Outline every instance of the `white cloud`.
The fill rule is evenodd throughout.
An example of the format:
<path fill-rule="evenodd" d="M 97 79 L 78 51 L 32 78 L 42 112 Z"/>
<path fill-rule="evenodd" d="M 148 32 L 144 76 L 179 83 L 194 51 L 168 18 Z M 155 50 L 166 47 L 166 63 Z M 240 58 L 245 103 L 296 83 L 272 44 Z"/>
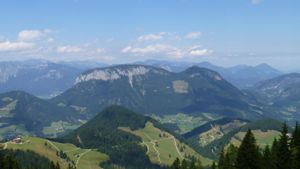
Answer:
<path fill-rule="evenodd" d="M 187 39 L 195 39 L 199 38 L 202 34 L 201 32 L 190 32 L 184 37 Z"/>
<path fill-rule="evenodd" d="M 190 51 L 189 55 L 190 54 L 192 56 L 203 56 L 207 55 L 211 53 L 208 49 L 199 49 L 195 50 Z"/>
<path fill-rule="evenodd" d="M 98 48 L 94 51 L 96 51 L 96 53 L 105 53 L 106 51 L 106 49 L 104 48 Z"/>
<path fill-rule="evenodd" d="M 21 41 L 32 41 L 41 39 L 43 37 L 47 37 L 47 35 L 51 33 L 52 31 L 53 33 L 53 31 L 49 29 L 45 29 L 43 30 L 23 30 L 18 33 L 18 40 Z M 52 39 L 50 36 L 48 39 Z"/>
<path fill-rule="evenodd" d="M 82 51 L 82 48 L 76 46 L 72 46 L 68 45 L 69 46 L 63 46 L 57 47 L 56 51 L 59 53 L 77 53 Z"/>
<path fill-rule="evenodd" d="M 190 47 L 191 48 L 180 48 L 173 46 L 165 44 L 152 44 L 154 45 L 150 45 L 142 47 L 127 46 L 126 48 L 122 49 L 122 53 L 126 53 L 127 54 L 129 53 L 134 55 L 135 56 L 154 56 L 165 57 L 173 59 L 178 59 L 191 58 L 203 56 L 207 56 L 213 52 L 212 50 L 206 49 L 199 45 Z"/>
<path fill-rule="evenodd" d="M 19 32 L 18 36 L 18 40 L 21 41 L 30 41 L 38 39 L 43 35 L 43 32 L 42 32 L 38 30 L 24 30 L 20 32 Z"/>
<path fill-rule="evenodd" d="M 264 0 L 251 0 L 251 3 L 255 5 L 259 4 Z"/>
<path fill-rule="evenodd" d="M 153 54 L 157 54 L 159 53 L 171 51 L 175 49 L 174 47 L 168 45 L 162 44 L 153 44 L 155 45 L 150 45 L 143 47 L 136 47 L 130 46 L 126 47 L 123 49 L 122 50 L 123 53 L 131 53 L 135 55 L 142 55 Z"/>
<path fill-rule="evenodd" d="M 204 48 L 203 49 L 201 45 L 197 45 L 192 47 L 188 50 L 188 54 L 191 56 L 205 56 L 210 54 L 214 51 L 210 50 Z"/>
<path fill-rule="evenodd" d="M 17 51 L 27 49 L 33 48 L 35 45 L 33 43 L 21 42 L 14 42 L 7 41 L 3 42 L 0 42 L 0 51 Z"/>
<path fill-rule="evenodd" d="M 138 37 L 138 39 L 136 40 L 141 41 L 153 41 L 162 40 L 163 38 L 164 33 L 162 32 L 163 33 L 155 34 L 151 34 L 145 35 Z"/>

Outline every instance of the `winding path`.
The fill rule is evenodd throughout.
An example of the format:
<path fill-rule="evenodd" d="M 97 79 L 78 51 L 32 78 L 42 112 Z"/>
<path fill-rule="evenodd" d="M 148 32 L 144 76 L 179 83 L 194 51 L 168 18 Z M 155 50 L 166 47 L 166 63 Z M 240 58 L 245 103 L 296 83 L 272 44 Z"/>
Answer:
<path fill-rule="evenodd" d="M 60 151 L 60 150 L 56 145 L 51 142 L 52 141 L 47 140 L 47 142 L 53 146 L 59 153 Z"/>
<path fill-rule="evenodd" d="M 151 144 L 153 145 L 153 149 L 155 150 L 157 158 L 160 164 L 162 163 L 160 156 L 160 154 L 158 150 L 156 148 L 156 144 L 154 143 L 158 140 L 153 140 L 150 136 L 145 133 L 143 134 L 149 139 Z M 148 149 L 148 146 L 147 147 Z M 147 151 L 148 153 L 148 150 Z"/>
<path fill-rule="evenodd" d="M 161 164 L 163 162 L 161 160 L 159 151 L 156 149 L 156 146 L 155 141 L 151 141 L 152 144 L 154 149 L 156 152 L 159 163 Z"/>
<path fill-rule="evenodd" d="M 77 148 L 73 149 L 65 151 L 63 152 L 67 153 L 75 151 L 80 150 L 80 148 Z"/>
<path fill-rule="evenodd" d="M 7 149 L 8 145 L 7 141 L 5 144 L 4 142 L 4 147 L 3 148 L 4 150 Z"/>
<path fill-rule="evenodd" d="M 149 148 L 150 149 L 147 143 L 143 141 L 142 144 L 146 146 L 147 147 L 147 151 L 146 154 L 150 153 L 149 152 Z"/>
<path fill-rule="evenodd" d="M 178 145 L 177 147 L 176 139 L 173 137 L 172 137 L 174 144 L 175 147 L 179 156 L 182 158 L 183 158 L 183 157 L 180 151 L 179 150 Z"/>
<path fill-rule="evenodd" d="M 91 149 L 88 149 L 88 150 L 80 154 L 79 155 L 78 159 L 77 160 L 75 165 L 77 169 L 78 168 L 78 164 L 82 156 L 83 156 L 91 151 Z"/>
<path fill-rule="evenodd" d="M 80 154 L 79 155 L 78 159 L 77 159 L 75 164 L 76 168 L 78 168 L 78 164 L 80 160 L 83 156 L 91 151 L 91 149 L 87 149 L 86 151 Z M 60 150 L 55 144 L 48 140 L 46 141 L 53 146 L 57 151 L 61 151 Z M 70 152 L 75 151 L 80 149 L 81 148 L 77 148 L 67 151 L 63 151 L 66 152 Z"/>
<path fill-rule="evenodd" d="M 149 135 L 145 134 L 144 135 L 151 141 L 147 142 L 142 142 L 142 144 L 146 145 L 147 149 L 147 153 L 149 153 L 150 149 L 148 145 L 147 144 L 147 143 L 151 143 L 153 145 L 153 149 L 155 150 L 157 157 L 158 160 L 161 165 L 162 162 L 160 157 L 160 153 L 157 149 L 156 146 L 156 142 L 162 141 L 165 140 L 173 140 L 173 143 L 179 156 L 182 158 L 183 158 L 183 156 L 180 151 L 177 145 L 177 143 L 175 137 L 173 136 L 166 138 L 159 139 L 155 140 L 150 137 Z"/>

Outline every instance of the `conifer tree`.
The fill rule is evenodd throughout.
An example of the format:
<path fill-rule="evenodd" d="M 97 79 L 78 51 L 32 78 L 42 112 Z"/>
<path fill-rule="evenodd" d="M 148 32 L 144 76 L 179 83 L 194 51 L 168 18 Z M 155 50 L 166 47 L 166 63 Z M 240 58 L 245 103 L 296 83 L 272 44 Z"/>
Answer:
<path fill-rule="evenodd" d="M 232 144 L 231 143 L 227 149 L 227 154 L 229 159 L 231 168 L 234 168 L 237 157 L 238 151 L 238 147 L 237 147 Z"/>
<path fill-rule="evenodd" d="M 298 122 L 297 122 L 295 126 L 295 128 L 292 135 L 291 143 L 290 147 L 291 151 L 291 159 L 292 163 L 291 168 L 294 169 L 299 169 L 300 167 L 300 128 Z"/>
<path fill-rule="evenodd" d="M 291 144 L 291 148 L 293 148 L 300 147 L 300 127 L 298 123 L 298 121 L 295 126 L 295 128 L 292 134 Z"/>
<path fill-rule="evenodd" d="M 271 153 L 271 168 L 274 169 L 278 169 L 277 167 L 278 155 L 277 157 L 278 153 L 278 142 L 276 138 L 275 138 L 272 144 Z"/>
<path fill-rule="evenodd" d="M 50 169 L 55 169 L 56 167 L 53 161 L 51 161 L 50 165 Z"/>
<path fill-rule="evenodd" d="M 56 169 L 60 169 L 60 165 L 57 161 L 55 168 Z"/>
<path fill-rule="evenodd" d="M 181 169 L 188 169 L 188 163 L 184 158 L 183 161 L 181 163 Z"/>
<path fill-rule="evenodd" d="M 259 169 L 261 168 L 260 163 L 260 155 L 258 147 L 257 147 L 255 138 L 253 134 L 249 128 L 239 148 L 236 163 L 236 168 L 239 169 Z"/>
<path fill-rule="evenodd" d="M 222 169 L 232 169 L 233 164 L 234 166 L 234 161 L 231 160 L 230 157 L 229 153 L 226 153 L 224 158 L 224 162 L 222 166 Z"/>
<path fill-rule="evenodd" d="M 286 122 L 283 126 L 283 127 L 280 138 L 278 142 L 278 149 L 276 163 L 277 165 L 277 169 L 290 169 L 291 156 L 291 152 L 290 151 L 288 141 L 289 143 L 288 132 L 288 128 L 286 124 Z"/>
<path fill-rule="evenodd" d="M 224 161 L 222 167 L 222 169 L 235 169 L 235 165 L 236 159 L 237 158 L 238 148 L 231 144 L 230 144 L 226 151 L 225 158 L 224 156 Z"/>
<path fill-rule="evenodd" d="M 211 167 L 211 169 L 217 169 L 217 167 L 214 161 Z"/>
<path fill-rule="evenodd" d="M 272 158 L 271 155 L 271 151 L 268 145 L 267 145 L 264 150 L 263 152 L 262 163 L 261 161 L 262 167 L 262 169 L 272 169 L 272 160 L 271 162 Z"/>
<path fill-rule="evenodd" d="M 198 169 L 196 165 L 195 160 L 193 160 L 190 162 L 189 169 Z"/>
<path fill-rule="evenodd" d="M 224 148 L 223 148 L 220 153 L 220 155 L 218 165 L 218 169 L 223 169 L 225 157 L 224 150 Z"/>
<path fill-rule="evenodd" d="M 292 153 L 293 154 L 292 157 L 292 163 L 291 168 L 294 169 L 300 169 L 300 150 L 298 146 Z"/>
<path fill-rule="evenodd" d="M 171 164 L 171 169 L 181 169 L 181 163 L 179 159 L 180 158 L 176 158 L 172 165 Z"/>
<path fill-rule="evenodd" d="M 203 169 L 202 163 L 199 158 L 196 164 L 196 169 Z"/>

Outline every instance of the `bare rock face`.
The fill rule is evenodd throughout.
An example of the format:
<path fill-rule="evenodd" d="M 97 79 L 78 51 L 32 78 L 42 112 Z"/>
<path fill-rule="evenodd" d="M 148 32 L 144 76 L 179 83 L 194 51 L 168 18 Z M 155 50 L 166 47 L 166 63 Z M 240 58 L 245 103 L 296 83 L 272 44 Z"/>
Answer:
<path fill-rule="evenodd" d="M 146 68 L 142 66 L 138 66 L 140 67 L 135 67 L 126 69 L 122 69 L 116 68 L 117 69 L 112 69 L 106 68 L 108 69 L 95 70 L 87 74 L 80 75 L 80 76 L 76 78 L 75 84 L 86 81 L 92 80 L 96 80 L 111 81 L 119 79 L 123 76 L 128 77 L 129 81 L 132 87 L 132 79 L 136 76 L 143 75 L 149 72 L 149 69 Z"/>
<path fill-rule="evenodd" d="M 189 85 L 188 83 L 182 80 L 177 80 L 172 82 L 173 84 L 173 86 L 174 92 L 184 94 L 188 93 Z"/>

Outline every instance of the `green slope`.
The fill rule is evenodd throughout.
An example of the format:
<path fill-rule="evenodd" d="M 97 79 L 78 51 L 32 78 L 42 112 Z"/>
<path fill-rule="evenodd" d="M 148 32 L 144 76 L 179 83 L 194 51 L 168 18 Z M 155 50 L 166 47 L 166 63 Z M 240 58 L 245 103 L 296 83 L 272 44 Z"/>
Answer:
<path fill-rule="evenodd" d="M 229 120 L 225 119 L 223 120 L 217 120 L 216 122 L 204 125 L 185 135 L 184 136 L 189 144 L 198 152 L 206 157 L 213 159 L 217 159 L 218 156 L 222 148 L 225 147 L 231 143 L 236 145 L 240 145 L 239 144 L 243 137 L 245 132 L 249 129 L 253 130 L 260 146 L 264 146 L 270 143 L 279 133 L 282 127 L 282 123 L 279 121 L 271 119 L 261 120 L 253 122 L 250 122 L 238 120 L 233 120 L 235 119 Z"/>
<path fill-rule="evenodd" d="M 280 135 L 280 131 L 274 130 L 270 130 L 264 131 L 257 129 L 252 131 L 256 139 L 257 145 L 263 148 L 268 145 L 271 146 L 275 138 L 278 138 Z M 236 146 L 240 146 L 241 142 L 244 137 L 246 133 L 245 131 L 241 131 L 237 133 L 231 139 L 229 144 L 232 144 Z"/>
<path fill-rule="evenodd" d="M 197 153 L 191 148 L 187 145 L 183 143 L 176 138 L 171 134 L 167 132 L 155 127 L 152 122 L 147 122 L 144 128 L 132 131 L 130 128 L 126 127 L 120 127 L 119 129 L 133 134 L 142 138 L 142 140 L 141 144 L 147 147 L 147 154 L 151 161 L 151 162 L 162 165 L 171 165 L 174 161 L 177 158 L 182 159 L 181 160 L 190 156 L 193 156 L 200 159 L 203 163 L 205 165 L 207 165 L 211 163 L 211 161 L 205 158 L 204 158 Z"/>
<path fill-rule="evenodd" d="M 66 107 L 60 107 L 46 100 L 41 99 L 24 92 L 18 91 L 14 91 L 8 93 L 0 94 L 0 139 L 6 136 L 13 135 L 20 133 L 24 134 L 29 133 L 36 135 L 43 135 L 48 134 L 48 136 L 71 129 L 73 125 L 77 126 L 81 123 L 77 120 L 81 117 L 76 111 Z M 59 130 L 52 124 L 59 121 L 64 122 L 66 127 Z M 43 131 L 45 127 L 49 131 L 43 132 Z"/>
<path fill-rule="evenodd" d="M 173 161 L 174 157 L 179 157 L 186 155 L 193 155 L 200 158 L 200 156 L 187 146 L 185 152 L 178 153 L 176 147 L 180 149 L 184 145 L 175 135 L 175 137 L 156 121 L 148 117 L 138 114 L 120 106 L 110 106 L 104 110 L 95 117 L 79 128 L 67 135 L 57 140 L 65 142 L 70 142 L 81 147 L 89 149 L 92 148 L 96 148 L 110 156 L 110 162 L 105 165 L 107 166 L 116 165 L 128 168 L 140 168 L 137 166 L 143 166 L 147 168 L 162 168 L 159 166 L 168 165 Z M 157 141 L 161 133 L 161 137 L 169 137 L 164 140 Z M 153 146 L 153 142 L 155 144 L 156 140 L 159 147 Z M 174 145 L 174 141 L 178 144 Z"/>
<path fill-rule="evenodd" d="M 57 161 L 63 169 L 67 169 L 69 164 L 77 167 L 77 169 L 89 169 L 91 168 L 96 169 L 100 169 L 100 163 L 108 160 L 108 156 L 95 150 L 87 149 L 82 149 L 71 144 L 65 143 L 67 144 L 60 143 L 45 139 L 36 137 L 26 137 L 28 136 L 22 138 L 23 143 L 19 144 L 16 144 L 12 142 L 7 142 L 3 144 L 2 148 L 10 150 L 10 149 L 15 150 L 21 150 L 25 151 L 29 150 L 41 155 L 56 163 Z M 58 155 L 58 152 L 64 152 L 66 155 L 66 157 L 61 157 L 63 156 Z"/>

